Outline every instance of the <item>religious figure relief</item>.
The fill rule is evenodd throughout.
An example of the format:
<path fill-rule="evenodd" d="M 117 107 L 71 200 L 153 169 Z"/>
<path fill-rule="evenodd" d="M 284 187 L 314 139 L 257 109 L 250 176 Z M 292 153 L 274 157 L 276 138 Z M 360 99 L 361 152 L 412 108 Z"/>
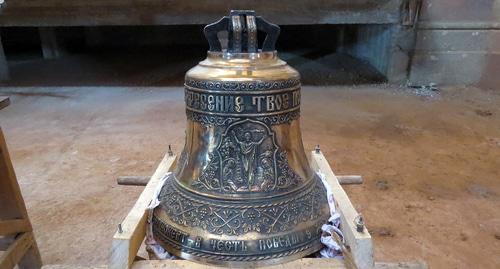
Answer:
<path fill-rule="evenodd" d="M 254 141 L 252 133 L 261 133 L 264 131 L 257 129 L 249 130 L 244 131 L 243 135 L 244 139 L 240 140 L 234 130 L 230 131 L 233 137 L 239 146 L 239 150 L 241 154 L 244 173 L 246 177 L 246 180 L 248 184 L 248 190 L 251 190 L 254 182 L 255 176 L 254 170 L 256 166 L 256 155 L 257 149 L 262 143 L 267 136 L 262 136 L 259 141 Z"/>
<path fill-rule="evenodd" d="M 274 134 L 268 126 L 262 122 L 248 119 L 233 123 L 222 134 L 217 148 L 210 155 L 210 160 L 198 179 L 193 182 L 192 186 L 199 189 L 227 193 L 235 193 L 266 192 L 283 189 L 290 187 L 296 186 L 301 179 L 288 165 L 286 157 L 286 152 L 280 150 L 275 141 Z"/>

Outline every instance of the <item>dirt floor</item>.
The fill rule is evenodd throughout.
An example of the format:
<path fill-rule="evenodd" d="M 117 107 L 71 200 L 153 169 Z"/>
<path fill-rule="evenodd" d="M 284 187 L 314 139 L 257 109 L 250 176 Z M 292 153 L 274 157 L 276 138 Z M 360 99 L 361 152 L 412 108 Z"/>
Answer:
<path fill-rule="evenodd" d="M 375 257 L 377 261 L 395 261 L 426 260 L 432 268 L 499 268 L 500 257 L 500 94 L 473 88 L 459 88 L 424 91 L 381 85 L 352 87 L 303 87 L 302 131 L 305 146 L 309 151 L 318 143 L 337 174 L 362 174 L 365 181 L 363 185 L 346 186 L 347 191 L 358 210 L 364 215 L 375 242 Z M 45 264 L 93 265 L 106 263 L 113 234 L 141 191 L 143 187 L 117 186 L 116 177 L 122 175 L 151 175 L 170 143 L 178 153 L 183 145 L 185 120 L 182 88 L 176 87 L 136 88 L 110 87 L 60 88 L 4 88 L 0 90 L 11 95 L 12 105 L 0 112 L 0 123 L 4 131 Z"/>

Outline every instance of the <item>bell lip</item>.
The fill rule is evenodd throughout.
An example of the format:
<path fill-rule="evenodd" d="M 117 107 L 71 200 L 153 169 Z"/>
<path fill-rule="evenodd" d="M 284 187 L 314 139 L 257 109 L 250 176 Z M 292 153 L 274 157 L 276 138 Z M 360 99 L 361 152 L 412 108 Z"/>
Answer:
<path fill-rule="evenodd" d="M 199 264 L 208 265 L 226 268 L 245 268 L 264 267 L 288 263 L 305 257 L 315 253 L 321 250 L 325 246 L 321 243 L 320 238 L 316 238 L 317 242 L 315 242 L 308 248 L 302 251 L 300 251 L 291 255 L 275 258 L 265 259 L 253 261 L 229 261 L 215 260 L 203 258 L 187 253 L 182 250 L 176 249 L 170 246 L 163 243 L 164 242 L 159 242 L 160 245 L 171 254 L 175 255 L 178 258 L 194 262 Z"/>

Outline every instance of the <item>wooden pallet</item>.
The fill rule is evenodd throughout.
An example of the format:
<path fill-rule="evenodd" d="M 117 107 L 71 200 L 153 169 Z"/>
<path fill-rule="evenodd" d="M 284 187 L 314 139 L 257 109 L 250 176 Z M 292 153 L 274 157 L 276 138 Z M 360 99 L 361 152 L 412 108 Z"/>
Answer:
<path fill-rule="evenodd" d="M 112 244 L 111 255 L 108 268 L 113 269 L 142 269 L 169 268 L 173 269 L 180 268 L 206 269 L 215 267 L 195 263 L 184 260 L 172 260 L 154 261 L 150 260 L 136 261 L 136 255 L 145 237 L 147 214 L 146 208 L 160 179 L 175 166 L 176 156 L 167 154 L 163 159 L 154 174 L 150 179 L 135 205 L 121 224 L 121 229 L 115 233 Z M 373 256 L 373 244 L 371 236 L 365 226 L 362 232 L 357 231 L 355 221 L 358 214 L 321 151 L 312 151 L 310 157 L 310 164 L 313 170 L 325 174 L 326 178 L 332 189 L 336 202 L 337 209 L 341 216 L 341 228 L 343 232 L 356 268 L 362 269 L 377 268 L 412 268 L 416 269 L 427 268 L 425 264 L 419 263 L 374 263 Z M 286 264 L 267 267 L 272 269 L 283 268 L 329 268 L 333 269 L 340 268 L 347 268 L 345 262 L 334 259 L 303 258 Z"/>
<path fill-rule="evenodd" d="M 213 269 L 218 267 L 200 264 L 185 260 L 143 260 L 137 259 L 137 254 L 145 238 L 147 221 L 147 206 L 161 178 L 175 167 L 176 156 L 168 152 L 162 160 L 132 209 L 120 225 L 113 238 L 110 259 L 108 265 L 87 267 L 68 265 L 46 265 L 43 269 L 155 269 L 163 268 L 167 269 Z M 310 157 L 310 164 L 313 169 L 324 173 L 336 199 L 337 209 L 341 216 L 341 227 L 354 262 L 354 266 L 336 259 L 303 258 L 289 263 L 265 267 L 267 269 L 300 269 L 304 268 L 325 269 L 350 269 L 354 268 L 365 269 L 425 269 L 429 267 L 423 262 L 373 263 L 373 245 L 371 236 L 366 228 L 362 232 L 358 232 L 354 221 L 358 214 L 324 156 L 320 151 L 312 151 Z"/>
<path fill-rule="evenodd" d="M 112 243 L 111 256 L 109 264 L 109 269 L 141 268 L 145 269 L 150 268 L 158 268 L 168 263 L 168 268 L 174 268 L 181 267 L 187 264 L 191 267 L 196 265 L 188 261 L 177 260 L 173 261 L 140 261 L 134 262 L 137 253 L 145 237 L 147 213 L 146 208 L 159 181 L 163 176 L 175 166 L 176 156 L 167 154 L 163 159 L 156 171 L 147 184 L 143 192 L 130 212 L 121 224 L 121 231 L 116 232 Z M 332 188 L 333 193 L 337 203 L 337 209 L 341 215 L 341 224 L 345 238 L 350 248 L 355 263 L 359 269 L 373 268 L 373 250 L 371 237 L 366 227 L 362 233 L 357 231 L 354 221 L 358 214 L 341 186 L 335 176 L 328 163 L 321 152 L 312 151 L 311 154 L 311 167 L 316 171 L 321 171 L 325 176 Z M 344 263 L 340 261 L 332 259 L 319 259 L 310 258 L 299 260 L 291 263 L 287 263 L 287 267 L 294 264 L 299 265 L 303 265 L 307 264 L 316 268 L 345 268 Z M 203 265 L 201 268 L 209 268 Z M 282 268 L 281 265 L 274 268 Z"/>
<path fill-rule="evenodd" d="M 5 139 L 1 127 L 0 130 L 0 269 L 13 269 L 16 265 L 21 269 L 30 269 L 41 268 L 42 264 L 40 254 L 35 240 L 33 235 L 32 228 L 21 192 L 14 171 L 10 158 Z M 9 105 L 9 98 L 0 96 L 0 109 Z"/>

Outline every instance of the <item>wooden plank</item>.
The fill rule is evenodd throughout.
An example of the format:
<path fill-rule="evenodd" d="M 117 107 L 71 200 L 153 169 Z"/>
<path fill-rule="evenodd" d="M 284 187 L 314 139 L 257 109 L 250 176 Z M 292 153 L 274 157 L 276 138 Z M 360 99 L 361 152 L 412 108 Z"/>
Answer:
<path fill-rule="evenodd" d="M 265 267 L 267 269 L 304 269 L 308 268 L 315 269 L 342 269 L 346 268 L 343 262 L 336 259 L 305 258 L 282 264 Z M 176 269 L 183 269 L 187 268 L 192 269 L 215 269 L 220 267 L 213 266 L 195 263 L 190 261 L 184 260 L 165 260 L 161 261 L 155 260 L 148 260 L 146 261 L 138 261 L 133 264 L 132 269 L 157 269 L 161 268 Z"/>
<path fill-rule="evenodd" d="M 341 185 L 358 184 L 362 184 L 363 183 L 363 179 L 361 175 L 344 175 L 340 176 L 336 176 L 338 180 Z"/>
<path fill-rule="evenodd" d="M 427 269 L 429 268 L 426 262 L 419 261 L 417 262 L 376 262 L 375 265 L 374 269 Z"/>
<path fill-rule="evenodd" d="M 10 157 L 2 130 L 0 129 L 0 198 L 2 199 L 0 202 L 0 220 L 19 219 L 28 219 L 28 217 L 26 209 L 19 185 L 17 181 Z"/>
<path fill-rule="evenodd" d="M 109 267 L 105 265 L 91 266 L 72 265 L 58 264 L 48 264 L 50 265 L 45 265 L 41 268 L 44 269 L 106 269 Z"/>
<path fill-rule="evenodd" d="M 140 186 L 146 186 L 150 179 L 150 177 L 148 176 L 119 176 L 117 179 L 117 184 L 121 185 Z"/>
<path fill-rule="evenodd" d="M 19 269 L 38 269 L 42 267 L 42 261 L 40 253 L 35 239 L 34 241 L 34 238 L 31 246 L 27 251 L 23 258 L 19 261 L 18 266 Z"/>
<path fill-rule="evenodd" d="M 146 186 L 150 179 L 150 177 L 148 176 L 119 176 L 117 179 L 117 185 L 136 186 Z M 344 175 L 340 176 L 336 176 L 339 181 L 341 185 L 357 184 L 361 184 L 363 183 L 363 179 L 361 175 Z"/>
<path fill-rule="evenodd" d="M 342 261 L 334 259 L 305 258 L 283 264 L 267 267 L 264 268 L 269 269 L 317 269 L 315 268 L 323 269 L 336 269 L 345 268 Z M 165 260 L 161 261 L 155 260 L 148 260 L 146 261 L 140 261 L 134 262 L 132 269 L 156 269 L 160 268 L 177 269 L 212 269 L 221 268 L 212 266 L 200 264 L 184 260 Z M 429 269 L 428 265 L 424 262 L 393 262 L 389 263 L 381 262 L 376 262 L 374 269 Z M 54 265 L 46 265 L 41 268 L 46 269 L 105 269 L 109 267 L 105 266 L 88 266 L 66 265 L 52 264 Z"/>
<path fill-rule="evenodd" d="M 355 263 L 359 269 L 372 269 L 374 265 L 373 252 L 373 245 L 371 236 L 365 226 L 363 232 L 358 232 L 355 224 L 355 220 L 359 214 L 358 213 L 352 204 L 346 193 L 339 183 L 328 162 L 321 152 L 312 151 L 310 160 L 311 168 L 315 171 L 319 171 L 325 175 L 327 181 L 331 187 L 336 204 L 336 208 L 341 216 L 341 229 L 343 232 L 346 243 L 350 248 Z"/>
<path fill-rule="evenodd" d="M 0 110 L 10 105 L 10 100 L 9 96 L 0 96 Z"/>
<path fill-rule="evenodd" d="M 11 269 L 19 263 L 28 250 L 32 245 L 34 241 L 33 236 L 31 232 L 27 232 L 20 235 L 14 242 L 6 251 L 0 258 L 0 269 Z"/>
<path fill-rule="evenodd" d="M 0 129 L 0 218 L 2 220 L 8 220 L 3 224 L 6 231 L 12 223 L 7 223 L 15 219 L 22 219 L 22 223 L 19 228 L 31 231 L 22 234 L 9 246 L 0 260 L 0 269 L 11 268 L 17 263 L 19 269 L 30 269 L 41 268 L 42 264 L 40 254 L 32 233 L 32 229 L 29 220 L 24 201 L 15 174 L 2 130 Z M 3 240 L 8 240 L 14 237 L 13 234 L 2 239 Z"/>
<path fill-rule="evenodd" d="M 137 252 L 144 239 L 146 232 L 146 228 L 147 214 L 146 209 L 157 186 L 161 178 L 169 171 L 173 168 L 176 159 L 175 155 L 170 155 L 167 153 L 161 162 L 132 209 L 121 224 L 122 231 L 117 231 L 113 237 L 110 260 L 109 263 L 109 268 L 114 269 L 122 269 L 129 268 L 134 261 Z"/>
<path fill-rule="evenodd" d="M 0 26 L 83 26 L 106 25 L 168 25 L 191 24 L 205 24 L 213 22 L 228 14 L 230 9 L 256 9 L 260 15 L 276 24 L 327 24 L 350 23 L 400 23 L 400 10 L 403 0 L 386 0 L 382 1 L 364 0 L 338 0 L 334 1 L 314 0 L 305 1 L 291 0 L 287 2 L 272 0 L 239 1 L 235 0 L 219 1 L 211 1 L 209 5 L 204 5 L 197 1 L 165 1 L 159 0 L 137 1 L 126 1 L 104 0 L 100 1 L 54 0 L 37 1 L 32 0 L 7 1 L 0 15 Z"/>
<path fill-rule="evenodd" d="M 0 220 L 0 235 L 6 235 L 18 233 L 31 231 L 31 226 L 28 220 L 22 219 L 16 219 L 14 220 Z"/>

